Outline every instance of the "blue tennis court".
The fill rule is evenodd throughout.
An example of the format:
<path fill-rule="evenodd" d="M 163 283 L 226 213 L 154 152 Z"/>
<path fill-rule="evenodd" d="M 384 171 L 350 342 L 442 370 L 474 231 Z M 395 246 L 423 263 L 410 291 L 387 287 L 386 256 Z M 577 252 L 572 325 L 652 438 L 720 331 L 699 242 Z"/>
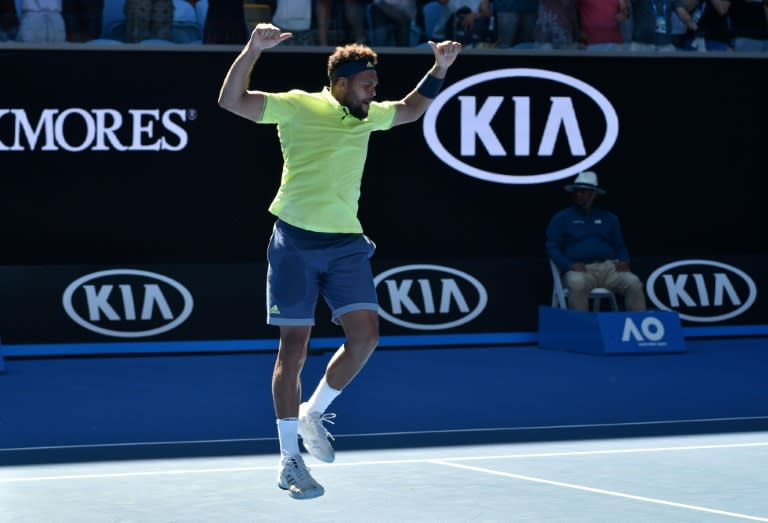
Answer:
<path fill-rule="evenodd" d="M 38 523 L 323 521 L 348 522 L 678 522 L 768 521 L 768 476 L 763 472 L 768 461 L 768 347 L 765 338 L 691 341 L 685 354 L 608 357 L 544 350 L 529 346 L 381 350 L 334 404 L 337 461 L 329 465 L 306 458 L 314 477 L 326 488 L 325 496 L 301 502 L 276 487 L 277 445 L 269 386 L 273 353 L 191 354 L 53 358 L 9 358 L 0 380 L 0 522 Z M 302 377 L 309 384 L 320 377 L 330 354 L 316 351 L 308 360 Z"/>

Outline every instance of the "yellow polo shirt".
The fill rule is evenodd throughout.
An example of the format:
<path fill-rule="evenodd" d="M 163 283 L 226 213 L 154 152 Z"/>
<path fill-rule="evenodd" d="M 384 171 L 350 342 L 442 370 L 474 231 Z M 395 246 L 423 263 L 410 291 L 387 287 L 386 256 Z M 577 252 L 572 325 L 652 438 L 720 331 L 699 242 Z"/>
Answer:
<path fill-rule="evenodd" d="M 316 232 L 351 233 L 362 233 L 363 229 L 357 216 L 361 182 L 370 133 L 391 128 L 396 114 L 395 102 L 374 102 L 370 105 L 368 117 L 362 121 L 348 114 L 346 109 L 331 94 L 326 86 L 321 92 L 309 93 L 299 90 L 265 94 L 265 105 L 259 124 L 276 124 L 284 162 L 280 187 L 269 208 L 270 212 L 291 225 Z"/>

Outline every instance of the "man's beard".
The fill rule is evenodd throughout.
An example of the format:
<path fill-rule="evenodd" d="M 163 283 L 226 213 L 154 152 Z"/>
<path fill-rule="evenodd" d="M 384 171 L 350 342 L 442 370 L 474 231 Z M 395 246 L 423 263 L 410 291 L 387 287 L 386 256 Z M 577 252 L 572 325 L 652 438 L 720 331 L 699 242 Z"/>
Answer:
<path fill-rule="evenodd" d="M 364 120 L 368 115 L 367 110 L 366 112 L 361 104 L 349 107 L 349 113 L 356 118 L 360 120 Z"/>

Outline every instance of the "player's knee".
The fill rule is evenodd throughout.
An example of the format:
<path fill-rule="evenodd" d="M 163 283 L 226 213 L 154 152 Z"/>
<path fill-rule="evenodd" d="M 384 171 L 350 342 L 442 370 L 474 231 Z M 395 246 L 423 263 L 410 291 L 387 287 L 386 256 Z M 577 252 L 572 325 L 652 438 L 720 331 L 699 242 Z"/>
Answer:
<path fill-rule="evenodd" d="M 297 365 L 301 366 L 306 358 L 309 338 L 310 328 L 281 328 L 278 356 L 279 359 L 289 364 Z"/>
<path fill-rule="evenodd" d="M 275 364 L 273 371 L 273 378 L 278 377 L 284 380 L 298 380 L 306 361 L 307 351 L 294 350 L 281 346 L 276 357 Z"/>
<path fill-rule="evenodd" d="M 358 353 L 363 357 L 367 359 L 368 355 L 376 348 L 379 342 L 379 336 L 378 329 L 372 328 L 356 332 L 354 335 L 348 338 L 347 343 L 348 347 Z"/>

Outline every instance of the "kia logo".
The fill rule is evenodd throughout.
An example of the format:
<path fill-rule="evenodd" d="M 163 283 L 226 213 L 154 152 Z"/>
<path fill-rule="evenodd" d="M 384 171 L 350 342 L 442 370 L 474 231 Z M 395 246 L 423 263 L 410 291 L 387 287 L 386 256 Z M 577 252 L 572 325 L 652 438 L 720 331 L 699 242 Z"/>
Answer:
<path fill-rule="evenodd" d="M 467 323 L 475 318 L 485 309 L 487 302 L 487 291 L 477 279 L 466 273 L 449 267 L 427 264 L 415 264 L 392 268 L 376 276 L 374 280 L 380 299 L 380 316 L 390 322 L 400 326 L 420 330 L 436 330 L 452 328 Z"/>
<path fill-rule="evenodd" d="M 92 273 L 73 281 L 65 290 L 63 297 L 63 306 L 68 316 L 79 325 L 91 331 L 108 336 L 127 338 L 147 337 L 170 331 L 185 321 L 191 314 L 193 307 L 193 297 L 186 288 L 171 278 L 152 272 L 129 269 L 116 269 Z"/>
<path fill-rule="evenodd" d="M 646 291 L 650 301 L 663 310 L 676 310 L 681 318 L 693 322 L 716 322 L 733 318 L 743 313 L 754 303 L 757 293 L 756 285 L 746 272 L 727 264 L 708 260 L 695 259 L 679 261 L 667 264 L 655 270 L 647 280 Z"/>
<path fill-rule="evenodd" d="M 616 142 L 619 127 L 617 114 L 608 99 L 593 87 L 571 76 L 546 70 L 521 68 L 489 71 L 466 78 L 447 88 L 433 102 L 424 116 L 423 129 L 427 143 L 440 160 L 463 174 L 491 182 L 509 184 L 538 184 L 560 180 L 589 168 L 606 156 Z M 438 120 L 444 121 L 444 127 L 452 130 L 446 144 L 437 133 Z"/>

